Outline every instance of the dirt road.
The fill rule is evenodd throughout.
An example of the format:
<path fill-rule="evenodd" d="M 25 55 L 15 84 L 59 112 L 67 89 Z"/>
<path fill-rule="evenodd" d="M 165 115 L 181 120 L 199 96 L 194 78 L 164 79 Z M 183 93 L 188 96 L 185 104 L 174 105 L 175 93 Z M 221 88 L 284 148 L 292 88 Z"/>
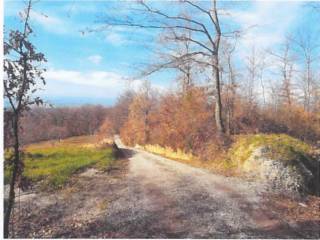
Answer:
<path fill-rule="evenodd" d="M 263 186 L 255 183 L 249 183 L 236 178 L 228 178 L 218 175 L 174 161 L 170 160 L 136 149 L 126 149 L 117 138 L 117 143 L 125 152 L 128 160 L 122 160 L 108 173 L 99 173 L 91 169 L 75 178 L 66 189 L 54 194 L 40 194 L 19 199 L 25 207 L 20 212 L 20 219 L 16 224 L 17 237 L 97 237 L 120 238 L 288 238 L 319 237 L 317 230 L 313 229 L 306 231 L 291 223 L 286 222 L 272 209 L 268 207 L 265 203 Z"/>

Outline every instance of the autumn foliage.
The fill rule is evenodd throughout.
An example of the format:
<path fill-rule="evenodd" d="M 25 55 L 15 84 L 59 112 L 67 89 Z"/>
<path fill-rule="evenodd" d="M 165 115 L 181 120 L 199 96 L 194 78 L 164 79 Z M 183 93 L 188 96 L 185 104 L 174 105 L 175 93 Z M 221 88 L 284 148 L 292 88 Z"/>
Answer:
<path fill-rule="evenodd" d="M 238 94 L 232 108 L 232 118 L 230 119 L 229 136 L 226 134 L 222 139 L 218 136 L 214 121 L 213 115 L 215 106 L 214 102 L 207 93 L 205 88 L 198 87 L 194 87 L 185 92 L 168 92 L 160 95 L 148 96 L 142 91 L 135 92 L 131 102 L 128 107 L 128 114 L 120 133 L 122 140 L 129 145 L 158 145 L 164 147 L 170 147 L 174 150 L 182 150 L 200 157 L 204 160 L 214 158 L 214 155 L 218 154 L 226 149 L 232 143 L 232 136 L 240 134 L 265 133 L 285 133 L 311 143 L 316 143 L 320 136 L 320 132 L 319 115 L 313 112 L 307 112 L 300 104 L 284 105 L 280 105 L 274 108 L 271 104 L 263 107 L 256 104 L 250 104 L 245 98 Z M 224 121 L 226 121 L 228 116 L 227 107 L 223 113 Z M 114 108 L 118 108 L 116 104 Z"/>

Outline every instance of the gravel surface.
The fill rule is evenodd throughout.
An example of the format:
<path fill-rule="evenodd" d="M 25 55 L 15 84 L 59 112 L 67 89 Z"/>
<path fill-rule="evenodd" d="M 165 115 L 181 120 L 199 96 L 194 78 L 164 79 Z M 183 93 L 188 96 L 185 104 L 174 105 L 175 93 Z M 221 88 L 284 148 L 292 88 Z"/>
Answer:
<path fill-rule="evenodd" d="M 20 215 L 15 224 L 17 237 L 79 237 L 86 238 L 90 237 L 109 238 L 293 238 L 320 237 L 317 229 L 312 228 L 306 232 L 296 224 L 285 222 L 279 214 L 266 203 L 264 186 L 257 183 L 247 182 L 237 178 L 226 177 L 218 175 L 136 149 L 125 149 L 118 138 L 116 143 L 125 153 L 127 160 L 119 160 L 117 165 L 107 173 L 102 173 L 91 170 L 74 178 L 72 182 L 64 189 L 58 192 L 49 194 L 41 193 L 20 200 L 23 206 L 19 211 Z"/>

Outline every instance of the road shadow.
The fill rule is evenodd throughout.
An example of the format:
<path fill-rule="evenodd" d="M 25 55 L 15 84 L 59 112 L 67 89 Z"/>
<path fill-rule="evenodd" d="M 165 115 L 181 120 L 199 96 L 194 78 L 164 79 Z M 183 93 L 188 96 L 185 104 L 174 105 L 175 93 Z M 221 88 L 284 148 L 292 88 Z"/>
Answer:
<path fill-rule="evenodd" d="M 115 153 L 117 158 L 120 159 L 128 159 L 132 157 L 132 156 L 136 154 L 136 151 L 132 150 L 133 149 L 124 148 L 120 148 L 116 147 L 118 148 L 113 148 L 115 149 L 114 151 Z"/>

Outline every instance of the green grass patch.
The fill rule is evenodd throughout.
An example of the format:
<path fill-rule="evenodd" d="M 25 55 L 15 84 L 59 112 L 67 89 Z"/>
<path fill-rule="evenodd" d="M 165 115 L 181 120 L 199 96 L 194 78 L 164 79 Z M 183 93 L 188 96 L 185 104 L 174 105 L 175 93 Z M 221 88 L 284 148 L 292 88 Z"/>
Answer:
<path fill-rule="evenodd" d="M 70 140 L 65 140 L 61 142 L 48 142 L 30 145 L 25 149 L 24 160 L 25 167 L 22 175 L 32 182 L 37 182 L 41 181 L 41 185 L 46 188 L 58 188 L 64 185 L 70 177 L 73 174 L 89 167 L 95 167 L 101 170 L 107 170 L 115 159 L 112 148 L 108 146 L 92 147 L 93 146 L 87 147 L 87 143 L 86 138 L 81 137 L 82 141 L 78 141 L 73 138 Z M 5 172 L 5 183 L 10 179 L 10 167 L 6 167 Z"/>
<path fill-rule="evenodd" d="M 302 159 L 308 159 L 311 151 L 311 146 L 299 140 L 284 134 L 257 134 L 255 135 L 240 135 L 236 137 L 234 143 L 228 152 L 228 158 L 233 162 L 237 162 L 238 164 L 242 164 L 250 157 L 254 150 L 259 147 L 264 146 L 268 148 L 268 152 L 266 153 L 266 157 L 277 160 L 285 161 L 289 161 Z"/>

